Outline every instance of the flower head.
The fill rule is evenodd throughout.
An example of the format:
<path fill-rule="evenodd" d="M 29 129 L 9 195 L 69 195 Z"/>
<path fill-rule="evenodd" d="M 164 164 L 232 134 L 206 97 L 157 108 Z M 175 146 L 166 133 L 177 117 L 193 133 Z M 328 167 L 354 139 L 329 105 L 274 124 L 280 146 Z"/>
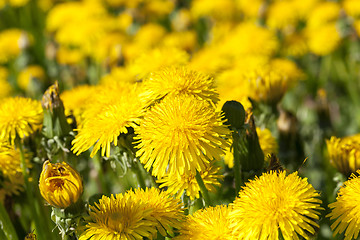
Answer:
<path fill-rule="evenodd" d="M 351 136 L 342 138 L 337 138 L 333 136 L 328 140 L 326 140 L 326 143 L 329 155 L 330 163 L 337 168 L 337 170 L 347 176 L 359 169 L 360 169 L 360 135 Z"/>
<path fill-rule="evenodd" d="M 192 200 L 200 198 L 200 188 L 198 183 L 196 179 L 196 173 L 190 173 L 186 174 L 186 173 L 180 175 L 175 173 L 176 174 L 167 174 L 156 182 L 161 183 L 160 188 L 166 188 L 169 193 L 174 195 L 179 199 L 185 191 L 187 196 Z M 219 180 L 224 177 L 219 173 L 220 167 L 215 165 L 213 161 L 202 171 L 199 172 L 200 175 L 203 181 L 205 186 L 209 192 L 215 192 L 215 186 L 221 186 Z"/>
<path fill-rule="evenodd" d="M 171 95 L 175 96 L 178 95 L 193 96 L 201 100 L 206 100 L 210 102 L 217 103 L 218 99 L 218 94 L 215 88 L 214 80 L 210 76 L 202 74 L 196 71 L 190 70 L 184 67 L 169 67 L 156 72 L 151 73 L 148 78 L 144 82 L 144 92 L 141 96 L 145 99 L 144 100 L 150 103 L 161 99 L 166 96 Z"/>
<path fill-rule="evenodd" d="M 20 88 L 27 91 L 32 81 L 36 80 L 42 82 L 44 81 L 45 77 L 45 73 L 42 67 L 41 67 L 37 65 L 31 65 L 27 67 L 20 72 L 18 77 L 17 82 Z"/>
<path fill-rule="evenodd" d="M 234 230 L 234 234 L 241 239 L 279 239 L 279 229 L 284 239 L 298 239 L 298 235 L 303 236 L 306 240 L 311 235 L 315 233 L 315 227 L 319 227 L 315 221 L 319 218 L 319 213 L 321 201 L 319 198 L 319 193 L 308 183 L 306 178 L 302 179 L 298 176 L 296 172 L 286 176 L 286 172 L 276 172 L 272 171 L 252 180 L 240 191 L 239 196 L 233 203 L 233 210 L 229 217 L 233 220 L 232 226 Z"/>
<path fill-rule="evenodd" d="M 117 194 L 110 197 L 103 196 L 95 206 L 90 206 L 91 210 L 90 214 L 91 220 L 87 223 L 85 232 L 80 236 L 80 240 L 90 239 L 89 238 L 109 240 L 116 239 L 123 239 L 127 240 L 148 238 L 152 240 L 158 231 L 165 236 L 165 231 L 172 232 L 171 227 L 178 227 L 179 223 L 182 219 L 179 201 L 172 198 L 165 192 L 161 192 L 157 189 L 151 188 L 152 189 L 129 191 L 124 194 Z"/>
<path fill-rule="evenodd" d="M 332 220 L 336 219 L 334 223 L 331 226 L 331 228 L 334 232 L 334 236 L 338 233 L 343 233 L 345 230 L 345 240 L 357 239 L 360 230 L 358 226 L 360 225 L 360 204 L 359 206 L 360 192 L 359 190 L 360 186 L 360 178 L 354 174 L 352 174 L 349 180 L 345 182 L 339 191 L 335 202 L 328 205 L 332 209 L 331 213 L 326 216 Z M 356 174 L 360 174 L 359 169 Z"/>
<path fill-rule="evenodd" d="M 83 187 L 82 180 L 78 172 L 65 162 L 52 164 L 48 160 L 44 162 L 42 171 L 40 175 L 39 186 L 40 192 L 42 196 L 48 203 L 54 207 L 59 208 L 67 208 L 72 204 L 77 202 L 83 191 Z"/>
<path fill-rule="evenodd" d="M 40 102 L 32 99 L 19 97 L 9 98 L 3 99 L 0 105 L 0 140 L 4 141 L 8 141 L 14 144 L 16 136 L 23 138 L 28 136 L 42 126 L 43 115 L 43 111 Z"/>
<path fill-rule="evenodd" d="M 199 100 L 194 97 L 183 95 L 173 97 L 168 97 L 145 113 L 144 118 L 140 123 L 140 127 L 136 128 L 137 138 L 140 142 L 137 147 L 138 148 L 137 155 L 148 171 L 151 167 L 153 176 L 163 177 L 166 174 L 183 174 L 196 173 L 196 171 L 203 171 L 211 159 L 219 159 L 224 152 L 224 149 L 229 146 L 227 139 L 231 131 L 223 124 L 220 113 L 215 111 L 208 102 Z"/>
<path fill-rule="evenodd" d="M 215 240 L 230 240 L 235 238 L 230 227 L 230 223 L 229 214 L 232 208 L 222 205 L 217 205 L 219 206 L 202 209 L 197 211 L 192 215 L 188 215 L 187 221 L 183 223 L 183 225 L 180 230 L 180 234 L 178 238 L 179 240 L 183 239 L 204 240 L 202 239 Z"/>
<path fill-rule="evenodd" d="M 143 110 L 143 106 L 138 97 L 138 87 L 135 85 L 125 87 L 115 84 L 115 86 L 104 86 L 98 96 L 97 100 L 85 111 L 83 124 L 77 129 L 78 133 L 72 143 L 72 151 L 78 155 L 87 150 L 94 145 L 91 155 L 92 158 L 101 147 L 101 155 L 109 157 L 111 143 L 113 143 L 116 147 L 118 143 L 118 136 L 122 133 L 128 133 L 128 127 L 135 127 L 135 123 L 139 121 L 139 118 L 142 114 Z"/>

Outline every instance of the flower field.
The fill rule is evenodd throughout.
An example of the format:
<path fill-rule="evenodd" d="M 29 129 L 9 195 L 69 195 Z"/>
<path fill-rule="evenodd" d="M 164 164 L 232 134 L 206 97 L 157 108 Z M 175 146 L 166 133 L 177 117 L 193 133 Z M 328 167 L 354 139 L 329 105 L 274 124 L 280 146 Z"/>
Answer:
<path fill-rule="evenodd" d="M 360 0 L 352 0 L 72 0 L 2 0 L 0 4 L 0 239 L 19 240 L 132 240 L 145 239 L 170 240 L 226 240 L 359 239 L 360 225 Z"/>

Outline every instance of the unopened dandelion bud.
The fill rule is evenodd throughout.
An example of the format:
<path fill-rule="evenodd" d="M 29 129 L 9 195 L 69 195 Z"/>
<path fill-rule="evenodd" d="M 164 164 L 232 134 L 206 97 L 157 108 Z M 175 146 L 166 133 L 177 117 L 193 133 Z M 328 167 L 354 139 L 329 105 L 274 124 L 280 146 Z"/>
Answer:
<path fill-rule="evenodd" d="M 39 184 L 40 192 L 43 197 L 48 203 L 54 207 L 64 209 L 77 202 L 79 199 L 83 191 L 83 187 L 82 180 L 78 172 L 65 162 L 52 164 L 48 160 L 44 162 L 42 171 L 40 177 Z"/>
<path fill-rule="evenodd" d="M 240 129 L 244 124 L 245 118 L 245 112 L 244 108 L 241 103 L 240 103 L 236 101 L 228 101 L 223 105 L 222 110 L 224 113 L 227 120 L 225 123 L 226 124 L 236 129 Z"/>
<path fill-rule="evenodd" d="M 51 138 L 55 136 L 62 136 L 67 134 L 72 130 L 67 122 L 64 112 L 64 106 L 62 101 L 60 98 L 58 83 L 56 82 L 47 89 L 43 96 L 41 101 L 44 112 L 44 128 L 43 132 L 46 137 Z"/>

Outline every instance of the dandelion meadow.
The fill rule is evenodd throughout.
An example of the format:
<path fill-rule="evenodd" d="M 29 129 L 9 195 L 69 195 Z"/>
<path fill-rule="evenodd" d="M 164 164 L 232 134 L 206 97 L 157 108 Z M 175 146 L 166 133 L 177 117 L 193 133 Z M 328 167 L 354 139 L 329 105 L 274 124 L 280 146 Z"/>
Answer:
<path fill-rule="evenodd" d="M 344 240 L 360 239 L 360 0 L 2 0 L 0 4 L 0 240 L 273 240 Z"/>

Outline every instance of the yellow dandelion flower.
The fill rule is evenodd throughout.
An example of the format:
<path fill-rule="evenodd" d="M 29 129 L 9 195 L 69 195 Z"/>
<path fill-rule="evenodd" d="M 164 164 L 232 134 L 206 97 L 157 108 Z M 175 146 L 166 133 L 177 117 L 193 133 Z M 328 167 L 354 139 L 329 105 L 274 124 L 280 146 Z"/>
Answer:
<path fill-rule="evenodd" d="M 195 18 L 206 17 L 212 17 L 218 20 L 228 20 L 232 18 L 235 14 L 236 12 L 236 5 L 234 1 L 230 0 L 214 0 L 210 1 L 206 0 L 195 0 L 191 2 L 191 6 L 190 10 L 192 14 Z"/>
<path fill-rule="evenodd" d="M 152 168 L 152 175 L 161 177 L 167 174 L 189 174 L 203 171 L 210 160 L 215 159 L 219 160 L 224 151 L 229 145 L 227 138 L 229 137 L 230 131 L 223 123 L 221 119 L 221 114 L 212 107 L 206 101 L 202 101 L 190 96 L 180 95 L 179 96 L 167 97 L 160 103 L 156 105 L 144 114 L 144 118 L 141 122 L 139 127 L 134 131 L 138 134 L 137 138 L 139 141 L 137 155 L 148 171 Z"/>
<path fill-rule="evenodd" d="M 168 174 L 156 181 L 160 184 L 159 188 L 167 188 L 167 190 L 170 194 L 175 195 L 178 199 L 182 196 L 185 190 L 187 196 L 192 200 L 200 198 L 200 188 L 198 183 L 196 179 L 196 173 L 191 173 L 187 174 L 185 173 L 180 175 L 175 173 L 176 174 Z M 216 192 L 215 186 L 219 187 L 222 184 L 218 181 L 224 177 L 219 173 L 220 167 L 215 165 L 213 161 L 202 171 L 199 172 L 200 175 L 205 185 L 206 189 L 210 192 Z"/>
<path fill-rule="evenodd" d="M 21 51 L 29 45 L 30 41 L 30 36 L 26 32 L 19 29 L 8 29 L 1 32 L 0 33 L 0 63 L 5 63 L 14 58 L 20 55 Z"/>
<path fill-rule="evenodd" d="M 232 60 L 216 46 L 211 46 L 207 47 L 205 46 L 198 51 L 194 53 L 189 63 L 189 67 L 192 69 L 203 72 L 213 75 L 225 69 L 229 68 L 232 64 Z M 210 62 L 209 59 L 213 59 Z"/>
<path fill-rule="evenodd" d="M 21 71 L 18 76 L 17 81 L 19 87 L 24 90 L 27 90 L 32 81 L 39 80 L 37 81 L 43 82 L 45 78 L 45 73 L 42 67 L 37 65 L 30 65 Z"/>
<path fill-rule="evenodd" d="M 218 94 L 216 90 L 213 78 L 209 76 L 193 70 L 188 69 L 185 67 L 169 67 L 156 72 L 151 73 L 147 79 L 143 83 L 144 91 L 141 95 L 144 101 L 150 104 L 161 99 L 166 96 L 175 96 L 179 95 L 192 96 L 200 100 L 208 101 L 214 103 L 218 103 Z"/>
<path fill-rule="evenodd" d="M 113 67 L 110 73 L 103 76 L 100 80 L 100 84 L 103 85 L 109 85 L 113 84 L 117 82 L 122 82 L 130 84 L 130 83 L 134 83 L 137 81 L 136 76 L 132 73 L 128 67 Z"/>
<path fill-rule="evenodd" d="M 14 141 L 17 135 L 21 138 L 27 137 L 42 126 L 43 116 L 43 111 L 40 102 L 32 99 L 19 97 L 13 98 L 7 98 L 3 99 L 0 105 L 0 141 L 8 141 L 14 144 Z"/>
<path fill-rule="evenodd" d="M 0 143 L 0 172 L 2 177 L 0 183 L 1 187 L 0 188 L 0 202 L 4 202 L 5 197 L 8 196 L 20 194 L 18 193 L 23 190 L 24 180 L 20 163 L 20 153 L 19 149 L 16 149 L 12 146 L 5 142 Z"/>
<path fill-rule="evenodd" d="M 315 29 L 308 29 L 307 35 L 308 39 L 308 44 L 310 51 L 316 54 L 321 56 L 326 55 L 332 52 L 340 45 L 341 37 L 339 31 L 338 31 L 335 23 L 330 23 Z"/>
<path fill-rule="evenodd" d="M 339 18 L 341 9 L 340 4 L 335 2 L 326 1 L 326 2 L 319 3 L 311 12 L 308 19 L 307 23 L 307 27 L 310 28 L 315 29 L 322 26 L 326 25 L 330 23 L 333 23 Z"/>
<path fill-rule="evenodd" d="M 40 192 L 42 196 L 48 203 L 54 207 L 59 208 L 66 208 L 73 204 L 77 202 L 81 195 L 83 191 L 83 187 L 82 180 L 78 172 L 65 162 L 52 164 L 48 160 L 44 162 L 42 171 L 40 175 L 39 186 Z"/>
<path fill-rule="evenodd" d="M 111 143 L 113 143 L 116 147 L 118 143 L 118 136 L 122 133 L 128 133 L 128 127 L 135 127 L 143 111 L 143 105 L 138 96 L 138 89 L 137 85 L 131 85 L 133 86 L 122 89 L 114 87 L 114 89 L 104 87 L 97 96 L 98 99 L 88 108 L 84 114 L 84 120 L 82 125 L 77 129 L 78 133 L 72 143 L 72 151 L 78 155 L 83 152 L 94 146 L 90 156 L 93 157 L 101 147 L 101 155 L 109 157 Z"/>
<path fill-rule="evenodd" d="M 7 68 L 4 67 L 0 67 L 0 98 L 3 98 L 9 96 L 12 90 L 12 88 L 9 83 L 7 77 L 8 79 L 8 72 Z"/>
<path fill-rule="evenodd" d="M 287 176 L 285 172 L 276 172 L 272 171 L 254 179 L 247 183 L 239 193 L 239 197 L 235 199 L 230 217 L 232 221 L 231 227 L 233 228 L 235 236 L 239 239 L 279 239 L 279 229 L 285 240 L 292 239 L 299 239 L 299 234 L 306 239 L 310 239 L 310 235 L 315 234 L 315 228 L 320 227 L 315 221 L 319 219 L 319 210 L 323 209 L 319 206 L 322 202 L 319 198 L 319 193 L 308 183 L 306 178 L 303 179 L 298 176 L 297 172 L 291 174 Z"/>
<path fill-rule="evenodd" d="M 171 227 L 177 227 L 182 219 L 179 201 L 173 199 L 163 192 L 152 188 L 152 189 L 129 191 L 124 194 L 117 194 L 110 197 L 103 196 L 95 206 L 90 206 L 91 210 L 90 214 L 91 220 L 87 223 L 85 232 L 80 236 L 79 240 L 93 239 L 102 239 L 106 240 L 119 239 L 129 240 L 146 238 L 153 239 L 156 235 L 158 230 L 162 234 L 166 229 L 172 232 Z"/>
<path fill-rule="evenodd" d="M 179 199 L 175 199 L 169 195 L 172 194 L 167 191 L 161 191 L 156 188 L 146 188 L 145 190 L 141 189 L 136 189 L 125 193 L 130 195 L 130 198 L 136 199 L 140 202 L 145 204 L 148 208 L 152 209 L 151 217 L 153 217 L 157 223 L 155 226 L 162 236 L 166 236 L 168 232 L 172 236 L 174 233 L 174 228 L 179 229 L 181 223 L 184 218 L 183 210 L 182 205 Z"/>
<path fill-rule="evenodd" d="M 360 223 L 360 207 L 359 203 L 360 193 L 359 189 L 360 187 L 360 180 L 359 176 L 360 172 L 358 169 L 357 174 L 358 175 L 352 174 L 349 180 L 345 182 L 343 186 L 340 189 L 337 196 L 336 202 L 329 204 L 329 208 L 333 210 L 326 216 L 335 221 L 331 226 L 334 236 L 339 233 L 340 234 L 345 231 L 345 240 L 357 239 L 359 234 L 360 228 L 358 227 Z"/>
<path fill-rule="evenodd" d="M 60 46 L 56 53 L 56 59 L 59 64 L 66 65 L 74 65 L 80 63 L 84 58 L 84 53 L 79 49 L 68 49 L 68 48 L 64 46 Z"/>
<path fill-rule="evenodd" d="M 254 19 L 261 16 L 262 13 L 266 2 L 263 0 L 235 0 L 239 9 L 244 15 L 247 18 Z"/>
<path fill-rule="evenodd" d="M 356 18 L 360 17 L 360 2 L 356 0 L 344 0 L 343 2 L 342 0 L 342 5 L 346 13 L 350 16 L 354 18 Z"/>
<path fill-rule="evenodd" d="M 231 222 L 230 223 L 229 215 L 231 211 L 231 207 L 228 207 L 224 205 L 219 205 L 215 207 L 210 207 L 196 211 L 193 215 L 188 215 L 187 220 L 183 225 L 180 231 L 180 235 L 174 239 L 183 240 L 191 239 L 194 240 L 201 240 L 205 239 L 212 240 L 231 240 L 236 238 L 232 233 L 232 230 L 230 226 Z"/>
<path fill-rule="evenodd" d="M 180 31 L 178 32 L 172 32 L 166 35 L 163 40 L 161 45 L 165 47 L 166 48 L 175 48 L 184 50 L 190 52 L 194 51 L 194 50 L 197 45 L 197 35 L 195 31 Z"/>
<path fill-rule="evenodd" d="M 142 79 L 148 76 L 152 72 L 157 71 L 164 67 L 177 66 L 181 66 L 186 64 L 189 60 L 189 56 L 186 51 L 174 48 L 156 48 L 145 52 L 135 59 L 133 63 L 129 67 L 130 71 L 135 75 L 136 75 L 138 79 Z"/>
<path fill-rule="evenodd" d="M 267 13 L 267 17 L 266 22 L 268 27 L 275 29 L 282 29 L 287 30 L 285 29 L 289 27 L 292 28 L 296 27 L 297 22 L 299 19 L 299 17 L 297 13 L 297 9 L 295 3 L 292 1 L 278 1 L 271 4 L 270 5 Z"/>
<path fill-rule="evenodd" d="M 78 125 L 82 125 L 84 118 L 83 113 L 88 107 L 95 99 L 99 89 L 100 88 L 96 86 L 82 85 L 74 88 L 70 90 L 67 90 L 61 93 L 60 97 L 63 102 L 66 116 L 74 115 Z"/>
<path fill-rule="evenodd" d="M 313 9 L 317 7 L 320 2 L 324 2 L 321 0 L 292 0 L 296 6 L 297 12 L 297 13 L 303 20 L 307 20 Z"/>
<path fill-rule="evenodd" d="M 225 53 L 231 56 L 239 56 L 256 55 L 269 56 L 273 55 L 278 48 L 279 44 L 275 32 L 272 31 L 263 27 L 259 26 L 252 22 L 246 22 L 238 25 L 229 35 L 225 37 L 224 41 L 220 45 L 219 43 L 219 48 Z"/>
<path fill-rule="evenodd" d="M 330 163 L 337 168 L 337 170 L 347 176 L 356 171 L 360 168 L 360 142 L 359 135 L 352 136 L 343 138 L 337 138 L 333 136 L 328 140 L 326 140 L 326 143 L 328 151 Z"/>

